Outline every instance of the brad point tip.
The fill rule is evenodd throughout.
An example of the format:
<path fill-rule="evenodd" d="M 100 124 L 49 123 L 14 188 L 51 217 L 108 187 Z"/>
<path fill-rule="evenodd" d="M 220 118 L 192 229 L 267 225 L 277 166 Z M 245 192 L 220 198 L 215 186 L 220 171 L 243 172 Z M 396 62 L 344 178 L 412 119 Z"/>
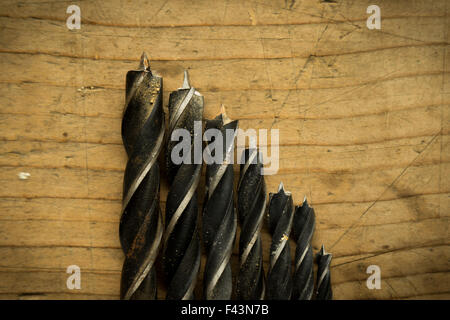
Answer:
<path fill-rule="evenodd" d="M 139 67 L 139 69 L 144 70 L 150 70 L 150 65 L 149 60 L 146 53 L 144 51 L 141 56 Z"/>
<path fill-rule="evenodd" d="M 278 188 L 278 193 L 282 192 L 284 194 L 287 196 L 291 196 L 292 194 L 291 192 L 286 190 L 284 186 L 283 182 L 280 182 L 280 184 Z"/>
<path fill-rule="evenodd" d="M 323 256 L 328 255 L 330 255 L 330 253 L 326 251 L 324 246 L 322 243 L 322 246 L 320 250 L 319 254 Z"/>
<path fill-rule="evenodd" d="M 184 75 L 183 84 L 181 88 L 182 89 L 190 89 L 191 87 L 189 81 L 189 75 L 187 70 L 184 70 Z"/>
<path fill-rule="evenodd" d="M 222 103 L 221 107 L 220 116 L 222 117 L 223 125 L 225 125 L 233 121 L 227 116 L 226 111 L 224 106 Z"/>

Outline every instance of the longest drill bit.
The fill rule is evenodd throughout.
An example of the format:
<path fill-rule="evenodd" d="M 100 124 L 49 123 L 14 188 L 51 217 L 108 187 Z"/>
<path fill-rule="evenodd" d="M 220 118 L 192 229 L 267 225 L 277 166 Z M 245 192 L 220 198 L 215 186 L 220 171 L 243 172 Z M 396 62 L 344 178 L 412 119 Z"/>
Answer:
<path fill-rule="evenodd" d="M 126 100 L 122 124 L 122 138 L 128 157 L 128 161 L 125 170 L 123 188 L 123 204 L 119 230 L 121 245 L 125 255 L 121 278 L 120 295 L 122 299 L 156 299 L 156 277 L 154 263 L 158 252 L 163 230 L 159 202 L 159 195 L 160 179 L 157 158 L 161 150 L 164 134 L 164 114 L 162 106 L 162 99 L 163 85 L 162 78 L 152 74 L 147 56 L 143 53 L 138 70 L 128 71 L 126 78 Z"/>
<path fill-rule="evenodd" d="M 287 300 L 291 299 L 292 287 L 291 262 L 290 246 L 288 240 L 292 225 L 293 215 L 293 200 L 290 192 L 284 190 L 283 182 L 280 185 L 277 194 L 270 193 L 269 198 L 269 230 L 272 236 L 272 240 L 270 250 L 270 254 L 269 269 L 267 278 L 267 295 L 268 299 L 277 300 Z"/>
<path fill-rule="evenodd" d="M 331 300 L 332 298 L 331 278 L 330 273 L 330 267 L 332 256 L 331 254 L 326 252 L 323 244 L 321 249 L 317 256 L 318 264 L 317 278 L 316 293 L 316 300 Z"/>
<path fill-rule="evenodd" d="M 246 149 L 243 154 L 245 161 L 240 167 L 240 179 L 238 187 L 238 213 L 241 226 L 241 230 L 239 242 L 239 255 L 240 265 L 237 283 L 237 295 L 238 299 L 251 300 L 263 299 L 265 292 L 265 284 L 262 255 L 262 245 L 260 232 L 266 208 L 266 186 L 262 173 L 263 165 L 260 153 L 255 149 Z"/>
<path fill-rule="evenodd" d="M 221 137 L 216 136 L 214 142 L 210 141 L 206 148 L 206 151 L 217 156 L 217 151 L 221 157 L 218 162 L 207 164 L 206 173 L 206 192 L 203 213 L 203 239 L 207 257 L 204 273 L 204 297 L 209 300 L 218 299 L 227 300 L 231 298 L 232 290 L 232 274 L 230 260 L 234 244 L 237 225 L 237 219 L 234 206 L 233 191 L 233 186 L 234 174 L 231 156 L 233 155 L 234 142 L 237 131 L 238 121 L 232 121 L 223 113 L 214 119 L 207 121 L 206 126 L 207 131 L 213 129 L 221 133 Z"/>
<path fill-rule="evenodd" d="M 176 145 L 176 141 L 168 141 L 166 159 L 169 183 L 171 184 L 166 203 L 166 229 L 164 239 L 164 253 L 163 257 L 166 276 L 168 282 L 167 299 L 194 299 L 193 293 L 200 265 L 200 241 L 197 228 L 198 209 L 197 188 L 200 179 L 202 163 L 200 154 L 200 161 L 193 161 L 195 157 L 194 152 L 201 151 L 201 136 L 199 146 L 194 146 L 198 140 L 195 135 L 201 134 L 201 125 L 203 110 L 203 96 L 189 84 L 187 70 L 182 88 L 170 94 L 169 103 L 169 137 L 177 129 L 186 129 L 190 134 L 190 149 L 187 154 L 183 154 L 184 161 L 180 164 L 175 164 L 172 159 L 172 151 Z M 200 131 L 194 129 L 198 123 Z"/>
<path fill-rule="evenodd" d="M 310 300 L 313 294 L 314 288 L 313 261 L 313 254 L 311 244 L 311 238 L 312 238 L 315 226 L 315 216 L 314 209 L 309 206 L 305 197 L 302 206 L 297 206 L 295 210 L 292 232 L 294 240 L 296 241 L 295 260 L 295 267 L 293 279 L 293 294 L 292 298 L 295 300 Z"/>

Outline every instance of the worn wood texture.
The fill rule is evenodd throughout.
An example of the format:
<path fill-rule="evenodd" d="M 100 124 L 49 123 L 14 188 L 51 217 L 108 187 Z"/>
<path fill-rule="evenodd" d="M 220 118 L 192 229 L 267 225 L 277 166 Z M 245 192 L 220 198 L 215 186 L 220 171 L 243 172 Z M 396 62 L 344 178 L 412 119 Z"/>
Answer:
<path fill-rule="evenodd" d="M 450 148 L 449 109 L 450 101 L 449 4 L 447 0 L 425 1 L 353 1 L 237 0 L 209 1 L 80 1 L 82 24 L 80 30 L 68 31 L 66 9 L 73 1 L 26 0 L 21 2 L 4 0 L 0 5 L 0 218 L 0 299 L 118 299 L 120 274 L 123 257 L 118 236 L 122 181 L 126 157 L 121 141 L 120 129 L 126 71 L 135 67 L 144 49 L 152 60 L 152 68 L 164 76 L 165 103 L 170 91 L 180 87 L 183 69 L 189 69 L 191 81 L 205 96 L 205 119 L 217 115 L 221 104 L 225 105 L 231 118 L 240 120 L 240 128 L 280 129 L 280 169 L 277 175 L 267 176 L 268 191 L 275 191 L 281 180 L 299 204 L 305 194 L 316 209 L 317 223 L 313 244 L 315 252 L 323 244 L 333 253 L 332 282 L 336 299 L 450 299 L 448 225 L 450 202 Z M 368 30 L 366 7 L 371 4 L 380 5 L 382 18 L 382 30 Z M 66 288 L 67 266 L 76 264 L 81 268 L 81 291 Z M 381 290 L 369 290 L 366 285 L 368 265 L 378 265 L 381 269 Z M 263 239 L 266 265 L 270 239 L 264 228 Z M 164 201 L 168 193 L 164 178 L 160 197 Z M 31 176 L 26 180 L 18 179 L 18 172 L 28 172 Z M 164 286 L 161 282 L 159 296 L 164 297 Z M 232 264 L 237 271 L 236 250 Z"/>

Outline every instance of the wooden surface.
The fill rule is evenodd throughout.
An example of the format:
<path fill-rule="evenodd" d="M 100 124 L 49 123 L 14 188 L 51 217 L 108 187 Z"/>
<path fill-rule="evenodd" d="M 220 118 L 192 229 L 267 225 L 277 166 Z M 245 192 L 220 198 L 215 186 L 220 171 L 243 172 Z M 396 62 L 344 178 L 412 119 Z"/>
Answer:
<path fill-rule="evenodd" d="M 280 181 L 291 191 L 297 204 L 307 195 L 316 210 L 317 225 L 313 240 L 314 252 L 323 244 L 333 253 L 332 280 L 335 299 L 359 299 L 450 298 L 448 221 L 450 183 L 449 107 L 450 103 L 449 4 L 447 0 L 425 1 L 342 1 L 259 0 L 187 1 L 166 0 L 148 1 L 3 1 L 0 5 L 0 232 L 0 298 L 25 299 L 118 299 L 120 274 L 123 258 L 118 236 L 123 170 L 127 161 L 120 134 L 125 72 L 137 66 L 141 52 L 145 50 L 152 60 L 152 68 L 164 77 L 165 103 L 169 92 L 181 86 L 183 69 L 189 69 L 192 84 L 205 96 L 205 118 L 215 116 L 223 102 L 231 119 L 240 119 L 240 128 L 280 128 L 280 169 L 277 175 L 267 177 L 268 191 L 275 191 Z M 69 31 L 66 26 L 66 9 L 72 3 L 81 7 L 82 29 Z M 66 267 L 75 264 L 81 268 L 81 291 L 66 288 Z M 368 30 L 366 7 L 375 3 L 381 7 L 381 30 Z M 374 264 L 381 267 L 381 290 L 368 290 L 366 268 Z M 265 227 L 263 231 L 266 271 L 270 238 Z M 18 172 L 28 172 L 31 176 L 26 180 L 18 179 Z M 160 199 L 166 199 L 167 187 L 164 179 Z M 234 254 L 234 271 L 238 257 Z"/>

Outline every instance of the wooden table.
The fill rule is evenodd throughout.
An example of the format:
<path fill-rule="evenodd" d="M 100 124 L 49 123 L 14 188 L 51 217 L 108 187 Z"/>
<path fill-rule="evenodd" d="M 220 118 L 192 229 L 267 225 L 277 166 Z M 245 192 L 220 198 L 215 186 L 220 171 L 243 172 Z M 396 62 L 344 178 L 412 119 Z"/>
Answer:
<path fill-rule="evenodd" d="M 169 92 L 181 86 L 184 68 L 189 70 L 192 84 L 205 96 L 205 119 L 217 115 L 223 103 L 232 119 L 240 119 L 240 128 L 280 129 L 280 171 L 266 178 L 269 191 L 274 192 L 281 180 L 299 205 L 305 194 L 316 210 L 317 225 L 313 241 L 314 252 L 323 244 L 333 253 L 332 280 L 335 299 L 450 298 L 448 229 L 450 180 L 449 111 L 450 95 L 449 2 L 445 0 L 427 1 L 357 1 L 233 0 L 213 1 L 88 1 L 4 0 L 0 6 L 0 134 L 2 142 L 0 146 L 0 298 L 25 299 L 118 299 L 120 274 L 123 258 L 118 236 L 123 174 L 126 158 L 121 139 L 121 118 L 124 100 L 125 72 L 136 67 L 142 51 L 149 53 L 152 68 L 164 77 L 164 102 L 166 107 Z M 381 30 L 368 30 L 366 7 L 376 3 L 381 9 Z M 81 29 L 68 30 L 66 7 L 75 3 L 81 8 Z M 66 286 L 68 265 L 81 267 L 81 290 L 69 290 Z M 378 265 L 381 270 L 381 290 L 369 290 L 366 285 L 369 265 Z M 265 260 L 267 265 L 270 238 L 266 226 L 263 231 Z M 163 209 L 168 185 L 163 177 L 161 195 Z M 231 258 L 236 272 L 237 254 Z M 20 172 L 29 173 L 29 177 L 18 178 Z M 158 295 L 165 296 L 162 284 Z"/>

